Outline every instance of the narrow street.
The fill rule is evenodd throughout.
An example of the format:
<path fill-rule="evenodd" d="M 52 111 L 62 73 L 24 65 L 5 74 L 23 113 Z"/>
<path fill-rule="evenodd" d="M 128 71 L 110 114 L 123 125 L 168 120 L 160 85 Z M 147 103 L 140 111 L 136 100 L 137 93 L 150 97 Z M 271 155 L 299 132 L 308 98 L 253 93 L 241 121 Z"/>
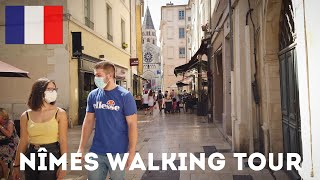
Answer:
<path fill-rule="evenodd" d="M 272 180 L 276 179 L 281 180 L 285 180 L 289 179 L 283 171 L 279 171 L 272 174 L 269 170 L 265 169 L 261 171 L 256 172 L 245 166 L 243 171 L 237 171 L 237 159 L 233 158 L 233 155 L 230 144 L 225 140 L 219 131 L 217 125 L 213 124 L 208 124 L 206 117 L 201 117 L 194 114 L 180 112 L 182 113 L 169 114 L 159 113 L 156 109 L 154 115 L 143 115 L 143 112 L 139 111 L 139 138 L 137 150 L 147 167 L 147 153 L 154 153 L 154 164 L 159 165 L 161 158 L 161 153 L 192 153 L 196 155 L 202 152 L 206 153 L 206 159 L 211 153 L 218 152 L 223 153 L 226 158 L 226 164 L 224 169 L 219 171 L 214 171 L 210 169 L 206 163 L 206 171 L 202 171 L 197 165 L 195 171 L 147 171 L 135 170 L 127 172 L 126 179 L 131 180 L 180 180 L 265 180 Z M 69 130 L 69 152 L 76 152 L 79 143 L 81 132 L 81 126 L 77 126 Z M 81 171 L 76 171 L 68 172 L 66 179 L 75 179 L 79 180 L 86 179 L 86 170 Z M 189 157 L 187 157 L 186 164 L 188 167 L 188 161 Z"/>

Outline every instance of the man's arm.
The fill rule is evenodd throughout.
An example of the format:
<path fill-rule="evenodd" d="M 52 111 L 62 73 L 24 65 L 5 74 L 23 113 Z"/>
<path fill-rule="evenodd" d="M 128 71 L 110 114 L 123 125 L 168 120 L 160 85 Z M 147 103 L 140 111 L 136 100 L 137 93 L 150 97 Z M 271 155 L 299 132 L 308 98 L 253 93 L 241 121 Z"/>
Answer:
<path fill-rule="evenodd" d="M 137 114 L 132 114 L 134 115 L 126 116 L 126 120 L 128 125 L 129 141 L 129 157 L 127 162 L 127 166 L 128 168 L 131 164 L 134 157 L 136 151 L 136 147 L 138 136 L 137 119 Z"/>
<path fill-rule="evenodd" d="M 86 113 L 83 124 L 81 138 L 78 150 L 78 153 L 84 153 L 85 147 L 90 137 L 93 130 L 93 129 L 95 122 L 95 115 L 94 113 L 86 112 Z"/>

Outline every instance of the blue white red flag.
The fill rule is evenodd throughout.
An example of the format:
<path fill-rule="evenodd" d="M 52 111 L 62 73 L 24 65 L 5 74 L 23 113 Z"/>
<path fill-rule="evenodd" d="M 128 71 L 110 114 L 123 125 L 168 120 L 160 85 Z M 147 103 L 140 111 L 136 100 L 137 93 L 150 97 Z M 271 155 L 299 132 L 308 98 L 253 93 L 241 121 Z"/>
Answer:
<path fill-rule="evenodd" d="M 6 6 L 5 11 L 5 38 L 6 44 L 63 44 L 63 6 Z"/>

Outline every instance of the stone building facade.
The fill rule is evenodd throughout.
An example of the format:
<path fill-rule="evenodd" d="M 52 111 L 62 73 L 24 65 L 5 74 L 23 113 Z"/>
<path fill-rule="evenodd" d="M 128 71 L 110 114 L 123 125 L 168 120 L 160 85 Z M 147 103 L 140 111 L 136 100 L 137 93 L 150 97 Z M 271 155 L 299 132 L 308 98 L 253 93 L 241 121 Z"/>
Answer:
<path fill-rule="evenodd" d="M 214 122 L 220 124 L 225 137 L 232 143 L 233 152 L 245 152 L 249 153 L 260 152 L 268 157 L 269 153 L 285 153 L 283 160 L 286 164 L 287 153 L 299 153 L 303 160 L 301 164 L 302 169 L 288 172 L 292 179 L 318 179 L 320 158 L 316 153 L 320 148 L 319 143 L 313 138 L 319 134 L 314 125 L 320 123 L 314 119 L 319 117 L 318 110 L 311 111 L 316 107 L 320 97 L 315 92 L 319 87 L 314 79 L 317 75 L 315 67 L 319 67 L 318 54 L 315 49 L 319 48 L 319 43 L 314 40 L 318 35 L 319 26 L 310 26 L 315 22 L 318 15 L 315 2 L 298 0 L 274 0 L 242 1 L 232 0 L 230 4 L 228 0 L 219 0 L 209 11 L 211 15 L 210 26 L 205 31 L 211 35 L 211 44 L 206 51 L 211 57 L 209 65 L 212 73 L 213 94 L 213 105 L 212 110 Z M 200 15 L 192 13 L 192 17 Z"/>
<path fill-rule="evenodd" d="M 48 2 L 30 1 L 26 4 L 21 0 L 8 1 L 2 1 L 0 5 L 1 12 L 0 17 L 0 32 L 4 35 L 5 25 L 5 12 L 4 10 L 6 5 L 62 5 L 64 10 L 63 29 L 63 44 L 57 45 L 5 45 L 4 36 L 0 37 L 1 48 L 0 51 L 0 59 L 5 62 L 13 65 L 30 72 L 30 79 L 21 79 L 1 78 L 0 83 L 4 85 L 0 92 L 1 93 L 0 106 L 4 107 L 13 115 L 13 119 L 18 119 L 23 111 L 27 110 L 26 102 L 33 82 L 39 78 L 46 77 L 55 81 L 59 89 L 57 103 L 57 105 L 67 110 L 69 117 L 69 121 L 70 125 L 81 124 L 84 117 L 86 102 L 86 97 L 89 91 L 95 88 L 94 82 L 93 67 L 94 63 L 105 59 L 114 63 L 117 69 L 116 75 L 117 83 L 127 88 L 131 88 L 131 71 L 129 60 L 132 56 L 131 51 L 131 45 L 130 28 L 136 26 L 131 24 L 131 14 L 130 10 L 131 4 L 127 1 L 107 0 L 109 1 L 97 0 L 93 1 L 89 0 L 78 1 L 74 0 Z M 72 52 L 73 45 L 72 42 L 73 39 L 72 32 L 80 32 L 83 47 L 82 56 L 75 58 Z M 141 8 L 141 2 L 137 0 L 134 4 Z M 19 87 L 14 89 L 11 87 Z M 105 14 L 102 17 L 101 13 Z"/>
<path fill-rule="evenodd" d="M 186 52 L 187 47 L 186 30 L 187 19 L 188 15 L 186 13 L 191 11 L 186 11 L 187 5 L 174 5 L 173 3 L 169 3 L 165 6 L 162 6 L 161 9 L 160 37 L 161 58 L 163 62 L 163 81 L 162 86 L 163 91 L 172 89 L 177 88 L 176 83 L 183 78 L 181 77 L 176 77 L 174 73 L 175 67 L 179 66 L 188 62 Z"/>

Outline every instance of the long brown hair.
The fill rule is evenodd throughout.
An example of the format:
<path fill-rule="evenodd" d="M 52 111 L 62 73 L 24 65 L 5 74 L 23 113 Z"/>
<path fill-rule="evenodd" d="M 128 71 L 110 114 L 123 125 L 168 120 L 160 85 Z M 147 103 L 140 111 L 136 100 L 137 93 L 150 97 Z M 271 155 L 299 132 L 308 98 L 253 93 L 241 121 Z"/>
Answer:
<path fill-rule="evenodd" d="M 33 84 L 31 92 L 29 96 L 28 103 L 29 108 L 35 111 L 39 110 L 43 106 L 44 92 L 45 92 L 48 85 L 51 82 L 56 86 L 55 82 L 46 78 L 40 78 Z M 49 103 L 53 105 L 56 104 L 54 103 L 56 102 Z"/>

